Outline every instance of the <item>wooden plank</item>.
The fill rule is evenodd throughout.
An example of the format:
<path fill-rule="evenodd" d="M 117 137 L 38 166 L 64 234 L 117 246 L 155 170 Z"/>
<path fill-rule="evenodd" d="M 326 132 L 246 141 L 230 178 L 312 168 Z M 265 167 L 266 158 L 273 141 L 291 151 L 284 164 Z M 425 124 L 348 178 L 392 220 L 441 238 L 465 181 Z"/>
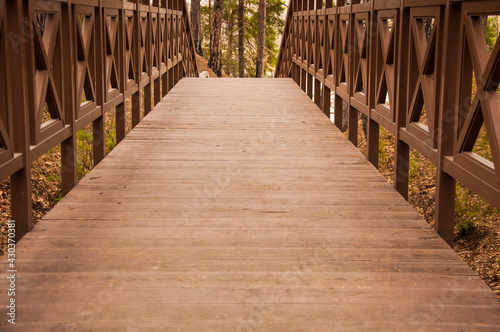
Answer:
<path fill-rule="evenodd" d="M 72 330 L 95 331 L 126 330 L 263 330 L 278 331 L 301 330 L 494 330 L 500 328 L 499 298 L 456 255 L 364 157 L 334 126 L 291 79 L 182 79 L 167 95 L 100 164 L 95 167 L 17 246 L 17 320 L 15 326 L 5 326 L 6 306 L 0 306 L 1 330 Z M 8 289 L 9 281 L 1 274 L 0 289 Z M 7 292 L 0 292 L 0 303 L 7 303 Z M 7 266 L 5 259 L 0 262 L 1 273 L 5 273 Z"/>

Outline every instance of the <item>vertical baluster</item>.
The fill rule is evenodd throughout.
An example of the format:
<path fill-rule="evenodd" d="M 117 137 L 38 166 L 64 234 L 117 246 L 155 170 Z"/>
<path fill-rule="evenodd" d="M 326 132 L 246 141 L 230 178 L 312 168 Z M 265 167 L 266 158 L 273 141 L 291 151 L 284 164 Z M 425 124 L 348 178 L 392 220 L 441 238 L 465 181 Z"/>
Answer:
<path fill-rule="evenodd" d="M 32 227 L 32 212 L 31 208 L 32 204 L 31 181 L 30 166 L 29 143 L 29 122 L 27 98 L 27 81 L 25 44 L 20 43 L 6 49 L 9 66 L 8 71 L 12 68 L 16 68 L 16 75 L 9 75 L 9 83 L 12 93 L 12 102 L 16 110 L 12 112 L 13 120 L 13 148 L 15 153 L 20 153 L 24 155 L 24 167 L 10 176 L 11 195 L 11 218 L 16 221 L 16 230 L 15 237 L 16 241 L 20 240 Z M 29 28 L 23 25 L 23 2 L 19 0 L 13 1 L 6 1 L 7 21 L 7 30 L 15 36 L 24 36 L 24 29 Z"/>
<path fill-rule="evenodd" d="M 73 58 L 73 42 L 72 33 L 73 29 L 72 10 L 71 5 L 65 4 L 61 4 L 62 26 L 69 28 L 62 29 L 63 75 L 63 102 L 65 113 L 65 123 L 71 125 L 71 136 L 61 143 L 61 165 L 62 181 L 61 186 L 62 194 L 65 195 L 77 184 L 76 147 L 75 110 L 76 106 L 74 87 L 74 82 L 72 66 Z"/>

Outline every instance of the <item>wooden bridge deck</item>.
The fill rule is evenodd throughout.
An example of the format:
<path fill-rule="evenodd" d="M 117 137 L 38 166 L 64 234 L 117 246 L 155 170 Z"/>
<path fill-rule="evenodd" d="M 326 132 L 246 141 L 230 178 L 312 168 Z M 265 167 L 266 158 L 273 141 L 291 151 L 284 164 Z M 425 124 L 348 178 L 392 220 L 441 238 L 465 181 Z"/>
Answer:
<path fill-rule="evenodd" d="M 291 79 L 183 79 L 146 118 L 19 243 L 17 249 L 16 326 L 6 323 L 6 306 L 0 308 L 1 330 L 16 329 L 22 331 L 82 330 L 87 331 L 229 331 L 412 330 L 500 330 L 499 298 L 455 254 L 364 157 L 333 125 Z M 8 281 L 2 273 L 0 303 L 6 303 Z M 3 274 L 8 269 L 4 258 L 0 267 Z"/>

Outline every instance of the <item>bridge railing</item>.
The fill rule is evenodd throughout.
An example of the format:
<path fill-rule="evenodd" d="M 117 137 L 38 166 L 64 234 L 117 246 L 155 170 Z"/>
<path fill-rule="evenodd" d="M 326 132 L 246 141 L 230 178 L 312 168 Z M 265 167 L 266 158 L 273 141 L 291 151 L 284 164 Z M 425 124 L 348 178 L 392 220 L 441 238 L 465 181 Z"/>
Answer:
<path fill-rule="evenodd" d="M 437 167 L 435 226 L 439 234 L 449 243 L 453 243 L 456 180 L 465 185 L 500 209 L 500 101 L 498 91 L 500 79 L 500 39 L 488 46 L 485 37 L 485 16 L 500 14 L 500 1 L 434 0 L 376 0 L 359 2 L 355 0 L 350 4 L 340 0 L 335 4 L 330 0 L 291 0 L 289 7 L 275 77 L 291 77 L 330 117 L 331 97 L 334 98 L 334 123 L 341 128 L 344 103 L 348 108 L 348 138 L 357 145 L 358 113 L 364 114 L 367 119 L 367 157 L 374 165 L 378 166 L 379 127 L 381 125 L 395 136 L 395 164 L 394 185 L 404 197 L 408 198 L 409 160 L 409 147 L 414 148 Z M 486 158 L 477 155 L 473 148 L 481 128 L 485 128 L 492 157 Z M 499 21 L 495 15 L 493 23 L 498 27 Z"/>
<path fill-rule="evenodd" d="M 16 220 L 16 235 L 18 239 L 32 228 L 30 166 L 32 161 L 61 143 L 62 193 L 66 193 L 77 183 L 76 162 L 76 132 L 89 124 L 93 124 L 93 137 L 94 165 L 105 157 L 105 140 L 104 115 L 112 109 L 116 109 L 116 143 L 123 139 L 126 131 L 125 100 L 132 97 L 132 126 L 141 120 L 140 104 L 144 103 L 145 114 L 184 76 L 197 76 L 198 72 L 185 0 L 154 0 L 150 4 L 112 0 L 67 0 L 53 1 L 31 0 L 0 0 L 0 181 L 10 176 L 11 186 L 12 219 Z"/>

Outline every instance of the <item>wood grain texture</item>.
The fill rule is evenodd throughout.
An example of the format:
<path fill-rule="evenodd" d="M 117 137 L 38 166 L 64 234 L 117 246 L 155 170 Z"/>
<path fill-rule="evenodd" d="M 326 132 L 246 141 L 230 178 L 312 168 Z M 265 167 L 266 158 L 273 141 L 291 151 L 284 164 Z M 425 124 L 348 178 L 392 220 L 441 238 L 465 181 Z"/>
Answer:
<path fill-rule="evenodd" d="M 15 327 L 6 323 L 7 284 L 5 258 L 1 261 L 0 296 L 1 329 L 25 331 L 261 331 L 344 331 L 363 330 L 386 331 L 466 330 L 489 331 L 500 329 L 499 299 L 418 215 L 365 158 L 335 127 L 291 79 L 215 79 L 203 80 L 186 78 L 181 80 L 140 124 L 37 225 L 17 246 L 17 318 Z"/>

